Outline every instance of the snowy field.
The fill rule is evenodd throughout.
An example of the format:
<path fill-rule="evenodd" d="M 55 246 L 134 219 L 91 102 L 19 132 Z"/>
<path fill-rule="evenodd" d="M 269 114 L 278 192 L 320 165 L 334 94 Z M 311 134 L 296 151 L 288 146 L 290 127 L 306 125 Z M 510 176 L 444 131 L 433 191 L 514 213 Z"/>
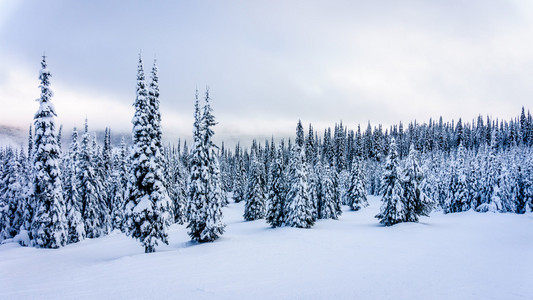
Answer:
<path fill-rule="evenodd" d="M 272 229 L 263 221 L 243 222 L 243 203 L 230 205 L 224 209 L 227 231 L 218 241 L 206 244 L 191 243 L 184 226 L 172 225 L 170 232 L 170 245 L 159 246 L 156 253 L 146 254 L 140 244 L 118 232 L 99 239 L 91 239 L 56 250 L 27 248 L 12 244 L 0 245 L 0 299 L 267 299 L 533 299 L 533 215 L 502 214 L 469 212 L 444 215 L 438 212 L 418 223 L 399 224 L 389 228 L 381 226 L 373 216 L 379 211 L 379 198 L 369 197 L 370 207 L 359 212 L 345 211 L 339 220 L 321 220 L 311 229 L 280 228 Z"/>

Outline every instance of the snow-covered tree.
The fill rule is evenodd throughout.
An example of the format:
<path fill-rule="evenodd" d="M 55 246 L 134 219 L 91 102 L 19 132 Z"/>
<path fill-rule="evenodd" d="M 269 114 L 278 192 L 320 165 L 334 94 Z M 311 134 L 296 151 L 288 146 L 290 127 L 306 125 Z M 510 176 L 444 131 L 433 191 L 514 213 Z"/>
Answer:
<path fill-rule="evenodd" d="M 174 212 L 173 210 L 174 222 L 178 224 L 184 224 L 187 220 L 187 182 L 188 176 L 186 168 L 180 159 L 173 160 L 172 169 L 173 167 L 172 176 L 172 184 L 169 193 L 173 202 Z"/>
<path fill-rule="evenodd" d="M 240 155 L 237 159 L 237 164 L 236 162 L 235 170 L 233 188 L 233 198 L 236 203 L 246 200 L 246 189 L 248 185 L 247 180 L 247 174 L 243 157 Z"/>
<path fill-rule="evenodd" d="M 274 227 L 279 227 L 283 225 L 285 221 L 285 214 L 284 210 L 285 204 L 286 188 L 283 175 L 284 175 L 284 170 L 282 152 L 283 150 L 280 144 L 275 152 L 274 158 L 272 161 L 269 170 L 269 181 L 267 197 L 268 201 L 268 209 L 266 219 L 267 223 Z"/>
<path fill-rule="evenodd" d="M 335 171 L 330 168 L 329 164 L 325 163 L 324 165 L 320 164 L 319 167 L 321 169 L 320 176 L 320 190 L 319 194 L 318 217 L 320 219 L 338 219 L 336 204 L 337 193 L 332 175 Z"/>
<path fill-rule="evenodd" d="M 106 211 L 103 187 L 95 170 L 93 156 L 94 154 L 93 147 L 88 130 L 88 123 L 85 119 L 85 130 L 82 139 L 80 152 L 77 161 L 78 163 L 76 168 L 77 176 L 76 183 L 78 184 L 77 189 L 81 203 L 81 212 L 85 226 L 85 233 L 88 238 L 97 238 L 104 235 L 106 232 L 102 223 L 101 213 Z"/>
<path fill-rule="evenodd" d="M 82 213 L 82 200 L 79 192 L 79 188 L 82 187 L 78 180 L 77 166 L 79 166 L 80 150 L 78 139 L 78 133 L 75 127 L 72 133 L 72 139 L 67 158 L 64 164 L 64 174 L 65 178 L 64 183 L 64 196 L 66 203 L 66 215 L 68 227 L 68 243 L 75 243 L 83 240 L 86 236 L 85 226 Z"/>
<path fill-rule="evenodd" d="M 499 185 L 500 171 L 500 164 L 496 154 L 498 150 L 496 135 L 493 134 L 490 150 L 482 156 L 481 180 L 479 182 L 480 191 L 479 192 L 480 198 L 479 200 L 480 204 L 476 207 L 476 211 L 481 212 L 496 212 L 502 210 L 502 205 L 501 200 L 496 193 Z"/>
<path fill-rule="evenodd" d="M 467 166 L 465 157 L 466 155 L 462 142 L 461 141 L 457 151 L 457 156 L 455 160 L 452 161 L 451 170 L 451 174 L 449 174 L 450 182 L 450 186 L 448 190 L 448 195 L 445 203 L 444 212 L 449 213 L 460 212 L 468 210 L 470 206 L 469 199 L 469 189 L 467 179 L 466 165 Z"/>
<path fill-rule="evenodd" d="M 396 143 L 394 138 L 391 138 L 389 154 L 386 160 L 382 180 L 381 195 L 382 193 L 382 203 L 380 213 L 376 216 L 382 225 L 389 226 L 405 221 L 406 213 L 406 208 L 404 204 L 403 197 L 404 192 L 400 178 L 400 169 Z"/>
<path fill-rule="evenodd" d="M 200 116 L 198 100 L 198 92 L 196 96 L 195 111 L 195 119 L 193 135 L 194 143 L 191 158 L 191 169 L 189 195 L 189 217 L 188 232 L 192 239 L 199 242 L 208 242 L 213 241 L 224 233 L 225 224 L 223 222 L 222 207 L 223 203 L 219 165 L 215 150 L 216 148 L 212 141 L 213 132 L 212 127 L 216 124 L 209 101 L 209 92 L 206 90 L 205 103 L 202 116 Z"/>
<path fill-rule="evenodd" d="M 421 188 L 421 184 L 424 178 L 424 175 L 418 163 L 418 153 L 411 144 L 408 157 L 403 170 L 403 175 L 401 179 L 404 193 L 402 199 L 404 201 L 405 215 L 405 219 L 401 221 L 410 222 L 418 222 L 419 216 L 428 216 L 433 207 L 433 201 L 424 194 Z"/>
<path fill-rule="evenodd" d="M 348 204 L 352 210 L 357 211 L 363 208 L 368 206 L 368 203 L 366 195 L 366 188 L 365 184 L 366 180 L 364 174 L 363 167 L 362 163 L 360 159 L 356 157 L 352 162 L 352 167 L 349 179 L 349 187 L 347 192 Z"/>
<path fill-rule="evenodd" d="M 41 90 L 41 97 L 37 100 L 39 103 L 39 108 L 34 118 L 35 136 L 34 134 L 33 167 L 33 187 L 32 200 L 35 204 L 35 208 L 31 228 L 31 236 L 35 246 L 45 248 L 58 248 L 64 246 L 67 242 L 67 226 L 65 205 L 62 188 L 60 164 L 60 150 L 57 141 L 55 123 L 56 112 L 51 101 L 53 94 L 49 86 L 51 75 L 47 68 L 46 58 L 44 55 L 41 64 L 42 67 L 39 78 L 42 81 L 39 87 Z"/>
<path fill-rule="evenodd" d="M 20 227 L 18 212 L 17 210 L 19 201 L 23 201 L 24 193 L 21 179 L 22 175 L 20 163 L 14 150 L 10 147 L 7 149 L 2 161 L 3 169 L 0 173 L 0 241 L 7 238 L 11 238 L 18 234 Z"/>
<path fill-rule="evenodd" d="M 308 173 L 304 150 L 296 143 L 293 148 L 289 166 L 290 170 L 289 172 L 288 185 L 289 183 L 287 198 L 286 224 L 292 227 L 305 228 L 309 228 L 314 225 L 314 221 L 312 207 L 312 200 L 309 194 L 308 181 Z"/>
<path fill-rule="evenodd" d="M 264 218 L 266 211 L 266 197 L 264 189 L 265 185 L 265 177 L 263 168 L 262 164 L 258 159 L 256 154 L 254 150 L 252 150 L 249 174 L 248 179 L 248 184 L 246 194 L 246 198 L 244 214 L 244 220 L 251 221 Z"/>
<path fill-rule="evenodd" d="M 163 182 L 163 156 L 162 152 L 158 86 L 157 67 L 154 60 L 152 71 L 149 96 L 145 87 L 145 80 L 141 56 L 139 60 L 137 79 L 137 93 L 134 105 L 135 113 L 132 120 L 133 126 L 133 148 L 131 160 L 131 169 L 128 184 L 125 208 L 125 228 L 128 235 L 140 241 L 145 248 L 145 253 L 155 252 L 155 247 L 161 242 L 168 244 L 168 237 L 167 230 L 171 220 L 171 201 Z"/>

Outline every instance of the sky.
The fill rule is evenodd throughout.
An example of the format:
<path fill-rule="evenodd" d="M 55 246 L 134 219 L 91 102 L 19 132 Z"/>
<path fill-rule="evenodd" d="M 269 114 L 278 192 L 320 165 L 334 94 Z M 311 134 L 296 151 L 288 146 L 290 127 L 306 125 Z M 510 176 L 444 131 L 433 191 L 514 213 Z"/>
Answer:
<path fill-rule="evenodd" d="M 39 105 L 34 100 L 39 97 L 38 78 L 41 56 L 46 52 L 58 121 L 66 128 L 81 127 L 87 116 L 91 130 L 100 130 L 108 126 L 115 132 L 131 132 L 138 54 L 142 53 L 145 70 L 149 71 L 155 57 L 159 68 L 163 130 L 166 139 L 191 138 L 194 95 L 197 88 L 203 93 L 209 85 L 215 117 L 219 123 L 214 129 L 217 140 L 229 140 L 293 136 L 297 121 L 310 122 L 319 130 L 340 121 L 351 128 L 369 123 L 389 125 L 416 120 L 423 122 L 443 116 L 444 120 L 463 118 L 468 121 L 480 114 L 507 119 L 517 116 L 522 106 L 533 110 L 533 1 L 457 1 L 388 0 L 366 1 L 69 1 L 22 1 L 0 0 L 0 124 L 28 128 Z"/>

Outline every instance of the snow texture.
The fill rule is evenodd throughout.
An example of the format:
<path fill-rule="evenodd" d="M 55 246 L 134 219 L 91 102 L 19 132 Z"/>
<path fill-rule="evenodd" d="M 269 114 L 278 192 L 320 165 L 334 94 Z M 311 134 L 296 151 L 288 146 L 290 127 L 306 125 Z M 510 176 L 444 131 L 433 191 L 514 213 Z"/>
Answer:
<path fill-rule="evenodd" d="M 533 214 L 480 214 L 472 211 L 452 214 L 432 213 L 431 218 L 421 217 L 420 223 L 404 223 L 389 227 L 380 226 L 373 217 L 379 211 L 380 199 L 369 195 L 369 207 L 353 213 L 347 206 L 340 220 L 320 220 L 309 230 L 287 227 L 273 229 L 263 220 L 242 223 L 243 203 L 233 203 L 223 209 L 228 223 L 226 234 L 213 243 L 199 244 L 191 241 L 183 225 L 172 225 L 169 231 L 169 245 L 159 245 L 158 252 L 147 255 L 135 241 L 116 231 L 106 237 L 90 239 L 52 251 L 44 249 L 22 247 L 14 243 L 0 245 L 0 299 L 9 299 L 277 299 L 529 299 L 533 293 L 531 282 L 533 266 Z"/>

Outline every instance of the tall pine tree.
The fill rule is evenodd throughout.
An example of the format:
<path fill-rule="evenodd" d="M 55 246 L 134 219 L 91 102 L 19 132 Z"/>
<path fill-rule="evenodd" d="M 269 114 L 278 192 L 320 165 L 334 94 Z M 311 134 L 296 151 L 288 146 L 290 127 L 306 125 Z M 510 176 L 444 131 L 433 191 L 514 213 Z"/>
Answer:
<path fill-rule="evenodd" d="M 57 141 L 55 119 L 57 115 L 54 107 L 51 101 L 53 94 L 49 86 L 51 75 L 47 68 L 46 57 L 43 56 L 41 64 L 42 67 L 39 78 L 42 81 L 39 87 L 41 90 L 41 97 L 37 100 L 39 103 L 39 108 L 34 118 L 35 134 L 34 139 L 33 162 L 33 189 L 32 198 L 35 203 L 35 209 L 32 221 L 31 232 L 33 242 L 37 247 L 48 248 L 58 248 L 64 246 L 67 242 L 67 227 L 65 207 L 62 188 L 60 164 L 60 150 Z"/>

